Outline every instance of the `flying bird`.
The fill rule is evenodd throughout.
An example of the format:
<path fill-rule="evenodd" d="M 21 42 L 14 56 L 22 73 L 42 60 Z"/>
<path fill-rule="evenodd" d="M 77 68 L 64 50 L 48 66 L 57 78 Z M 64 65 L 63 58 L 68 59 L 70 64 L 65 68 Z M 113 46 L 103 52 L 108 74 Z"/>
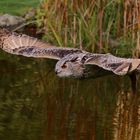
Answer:
<path fill-rule="evenodd" d="M 45 42 L 40 40 L 36 38 L 31 37 L 24 34 L 19 34 L 15 32 L 12 32 L 6 29 L 2 28 L 0 28 L 0 48 L 5 51 L 12 54 L 18 55 L 22 55 L 26 57 L 45 58 L 59 60 L 56 64 L 55 69 L 56 74 L 60 77 L 71 77 L 80 78 L 97 77 L 106 75 L 110 74 L 123 75 L 130 74 L 134 72 L 140 72 L 140 59 L 124 58 L 116 57 L 108 53 L 106 54 L 100 54 L 90 53 L 83 50 L 74 48 L 58 47 Z"/>

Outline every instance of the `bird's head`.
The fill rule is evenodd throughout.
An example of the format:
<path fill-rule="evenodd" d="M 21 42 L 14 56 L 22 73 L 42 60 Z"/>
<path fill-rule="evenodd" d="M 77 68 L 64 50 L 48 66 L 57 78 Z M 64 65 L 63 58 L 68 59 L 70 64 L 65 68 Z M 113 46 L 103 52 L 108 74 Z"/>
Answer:
<path fill-rule="evenodd" d="M 85 54 L 81 53 L 77 53 L 73 54 L 70 54 L 66 56 L 61 59 L 56 63 L 55 70 L 56 74 L 60 77 L 72 77 L 79 78 L 83 76 L 84 70 L 84 66 L 83 61 L 84 63 L 84 58 Z"/>

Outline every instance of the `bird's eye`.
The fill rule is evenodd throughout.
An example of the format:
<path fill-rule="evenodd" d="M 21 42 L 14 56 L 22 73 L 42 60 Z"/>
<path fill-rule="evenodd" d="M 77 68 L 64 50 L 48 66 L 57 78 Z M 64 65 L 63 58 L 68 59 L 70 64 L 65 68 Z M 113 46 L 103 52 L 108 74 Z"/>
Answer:
<path fill-rule="evenodd" d="M 66 66 L 68 65 L 64 64 L 60 67 L 64 69 L 68 67 Z"/>

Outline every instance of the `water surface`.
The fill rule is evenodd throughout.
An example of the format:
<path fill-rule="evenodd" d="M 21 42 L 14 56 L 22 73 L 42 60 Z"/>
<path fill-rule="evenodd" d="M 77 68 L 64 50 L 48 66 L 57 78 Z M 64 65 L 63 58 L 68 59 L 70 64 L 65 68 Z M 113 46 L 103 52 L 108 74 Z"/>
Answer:
<path fill-rule="evenodd" d="M 133 95 L 131 89 L 129 77 L 124 77 L 110 76 L 93 79 L 78 80 L 66 78 L 66 79 L 59 78 L 55 75 L 54 70 L 55 62 L 43 59 L 39 59 L 25 58 L 20 56 L 16 56 L 1 52 L 0 65 L 0 139 L 3 140 L 140 140 L 140 117 L 139 88 L 137 95 Z"/>

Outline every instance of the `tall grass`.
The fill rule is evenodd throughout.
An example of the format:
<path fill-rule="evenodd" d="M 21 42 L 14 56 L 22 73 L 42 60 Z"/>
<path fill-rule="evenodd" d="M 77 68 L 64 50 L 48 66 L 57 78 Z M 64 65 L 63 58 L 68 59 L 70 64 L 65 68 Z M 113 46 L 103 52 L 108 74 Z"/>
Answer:
<path fill-rule="evenodd" d="M 77 47 L 86 50 L 94 52 L 111 52 L 116 54 L 125 55 L 125 54 L 130 55 L 136 56 L 136 51 L 138 56 L 140 48 L 140 17 L 139 12 L 140 14 L 140 2 L 137 0 L 134 1 L 130 0 L 75 0 L 70 1 L 66 0 L 44 0 L 41 5 L 37 12 L 37 20 L 39 28 L 42 27 L 46 33 L 45 38 L 50 42 L 52 42 L 60 46 L 73 47 Z"/>

